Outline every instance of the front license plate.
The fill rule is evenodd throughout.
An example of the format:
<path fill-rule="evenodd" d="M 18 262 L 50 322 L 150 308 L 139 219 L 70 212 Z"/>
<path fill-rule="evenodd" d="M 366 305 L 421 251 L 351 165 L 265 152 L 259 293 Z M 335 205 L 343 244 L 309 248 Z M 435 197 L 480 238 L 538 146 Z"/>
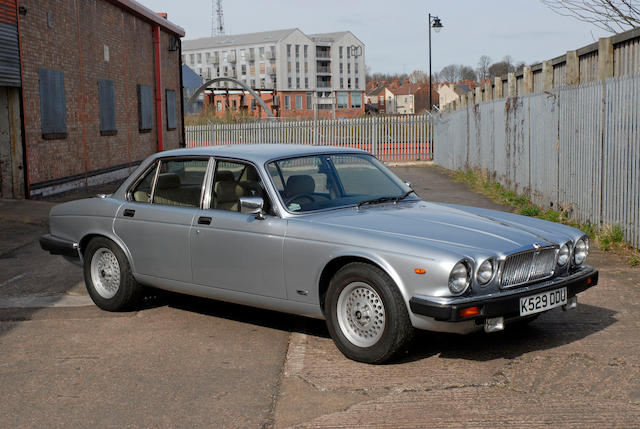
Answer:
<path fill-rule="evenodd" d="M 564 288 L 553 290 L 528 297 L 520 298 L 520 316 L 524 316 L 541 312 L 566 304 L 567 304 L 567 290 L 565 286 Z"/>

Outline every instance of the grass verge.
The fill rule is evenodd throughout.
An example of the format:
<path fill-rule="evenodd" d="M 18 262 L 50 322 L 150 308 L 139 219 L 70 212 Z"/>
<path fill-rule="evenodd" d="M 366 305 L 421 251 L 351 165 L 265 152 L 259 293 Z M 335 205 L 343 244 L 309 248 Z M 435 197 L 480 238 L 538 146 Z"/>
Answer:
<path fill-rule="evenodd" d="M 566 212 L 552 209 L 545 209 L 536 205 L 525 195 L 519 195 L 512 191 L 505 189 L 501 184 L 491 181 L 486 175 L 472 170 L 460 171 L 453 171 L 443 168 L 437 167 L 458 182 L 465 183 L 469 188 L 488 197 L 498 203 L 513 206 L 518 214 L 534 217 L 571 226 L 581 230 L 590 237 L 592 244 L 603 251 L 616 253 L 626 259 L 629 266 L 634 267 L 640 267 L 640 252 L 624 241 L 624 232 L 619 224 L 607 225 L 599 228 L 589 223 L 581 224 L 570 218 Z"/>

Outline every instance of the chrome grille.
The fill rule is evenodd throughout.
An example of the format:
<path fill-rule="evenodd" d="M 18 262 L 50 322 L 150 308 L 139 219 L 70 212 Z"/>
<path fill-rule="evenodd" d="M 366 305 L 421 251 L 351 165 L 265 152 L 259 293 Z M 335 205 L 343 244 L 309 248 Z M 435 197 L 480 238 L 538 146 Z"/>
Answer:
<path fill-rule="evenodd" d="M 533 249 L 529 251 L 522 252 L 508 256 L 505 260 L 502 273 L 501 284 L 502 287 L 512 287 L 526 283 L 530 281 L 539 280 L 549 277 L 553 274 L 555 266 L 556 252 L 556 247 L 546 247 L 537 250 Z"/>

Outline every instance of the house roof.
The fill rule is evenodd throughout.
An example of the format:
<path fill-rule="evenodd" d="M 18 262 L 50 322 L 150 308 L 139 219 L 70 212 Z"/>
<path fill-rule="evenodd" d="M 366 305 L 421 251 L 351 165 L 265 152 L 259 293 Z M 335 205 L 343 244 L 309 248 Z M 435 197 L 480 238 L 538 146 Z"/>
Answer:
<path fill-rule="evenodd" d="M 183 64 L 182 67 L 182 79 L 183 87 L 194 90 L 200 87 L 203 83 L 203 78 L 200 76 L 188 66 Z"/>
<path fill-rule="evenodd" d="M 320 33 L 307 35 L 315 41 L 330 41 L 332 42 L 340 39 L 341 38 L 345 35 L 349 33 L 348 31 L 339 31 L 341 32 Z"/>
<path fill-rule="evenodd" d="M 414 94 L 419 91 L 422 87 L 422 85 L 415 83 L 417 84 L 408 83 L 410 84 L 405 84 L 397 88 L 388 88 L 390 92 L 391 92 L 395 95 L 405 95 Z"/>
<path fill-rule="evenodd" d="M 469 85 L 465 84 L 456 84 L 454 88 L 454 92 L 459 95 L 465 94 L 466 93 L 470 91 L 470 89 Z"/>
<path fill-rule="evenodd" d="M 372 89 L 365 94 L 368 96 L 376 96 L 383 92 L 386 87 L 385 85 L 380 85 Z"/>
<path fill-rule="evenodd" d="M 261 44 L 279 41 L 298 29 L 293 29 L 288 29 L 251 33 L 231 35 L 226 35 L 188 40 L 183 40 L 182 45 L 183 51 L 203 49 L 226 46 Z"/>
<path fill-rule="evenodd" d="M 146 20 L 158 25 L 164 29 L 181 37 L 185 37 L 185 30 L 181 27 L 171 22 L 139 3 L 133 0 L 108 0 L 117 6 Z"/>

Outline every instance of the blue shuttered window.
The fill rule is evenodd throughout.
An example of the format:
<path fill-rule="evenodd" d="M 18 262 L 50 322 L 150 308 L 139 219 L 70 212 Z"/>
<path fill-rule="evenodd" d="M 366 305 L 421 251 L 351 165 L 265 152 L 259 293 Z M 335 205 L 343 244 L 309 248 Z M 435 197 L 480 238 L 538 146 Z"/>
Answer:
<path fill-rule="evenodd" d="M 153 127 L 153 115 L 152 94 L 150 86 L 138 84 L 137 86 L 138 104 L 139 128 L 139 132 L 149 132 Z"/>
<path fill-rule="evenodd" d="M 167 126 L 167 130 L 175 130 L 177 127 L 176 101 L 176 94 L 174 90 L 167 89 L 165 94 L 166 104 Z"/>
<path fill-rule="evenodd" d="M 117 135 L 116 123 L 115 100 L 115 95 L 114 82 L 111 80 L 98 80 L 99 110 L 100 130 L 100 134 L 104 136 L 107 135 Z"/>
<path fill-rule="evenodd" d="M 66 117 L 66 107 L 64 81 L 64 72 L 48 69 L 38 68 L 40 96 L 40 106 L 42 133 L 43 139 L 55 139 L 66 138 L 67 134 Z"/>

